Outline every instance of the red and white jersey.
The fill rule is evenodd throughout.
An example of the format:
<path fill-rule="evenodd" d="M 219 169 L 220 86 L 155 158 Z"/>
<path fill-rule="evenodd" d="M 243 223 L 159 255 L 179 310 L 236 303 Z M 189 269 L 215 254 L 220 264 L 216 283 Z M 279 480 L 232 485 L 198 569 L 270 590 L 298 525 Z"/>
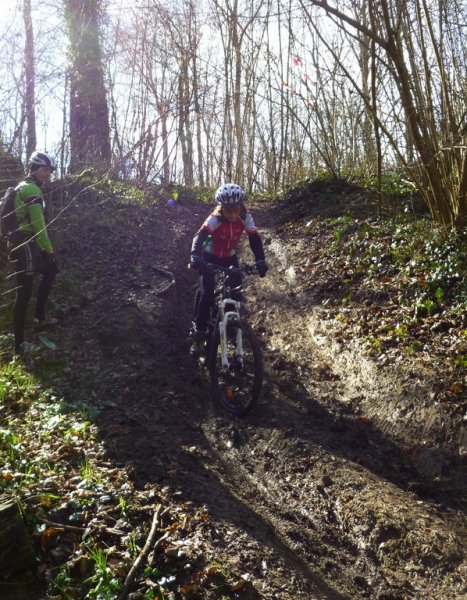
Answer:
<path fill-rule="evenodd" d="M 240 216 L 232 223 L 224 218 L 211 214 L 202 225 L 201 229 L 205 229 L 209 232 L 210 236 L 204 244 L 203 250 L 217 257 L 223 258 L 235 255 L 237 246 L 242 233 L 245 229 L 248 235 L 258 234 L 252 215 L 247 211 L 244 215 Z"/>

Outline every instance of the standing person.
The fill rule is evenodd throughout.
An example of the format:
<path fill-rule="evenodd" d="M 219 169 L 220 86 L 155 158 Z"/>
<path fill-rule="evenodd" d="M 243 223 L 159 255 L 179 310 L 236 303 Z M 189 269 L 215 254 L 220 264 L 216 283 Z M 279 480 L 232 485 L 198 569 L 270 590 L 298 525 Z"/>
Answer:
<path fill-rule="evenodd" d="M 15 200 L 15 210 L 18 223 L 18 230 L 12 233 L 9 240 L 10 257 L 17 280 L 17 293 L 13 313 L 13 324 L 15 352 L 20 353 L 25 350 L 24 334 L 28 305 L 32 295 L 35 274 L 39 274 L 41 278 L 38 289 L 35 309 L 34 326 L 40 328 L 56 323 L 55 319 L 45 319 L 45 307 L 56 275 L 58 270 L 52 245 L 48 235 L 44 214 L 44 202 L 42 189 L 50 180 L 51 175 L 56 168 L 55 159 L 46 153 L 34 151 L 31 155 L 28 162 L 28 170 L 25 179 L 18 185 Z"/>
<path fill-rule="evenodd" d="M 218 188 L 215 195 L 215 200 L 218 206 L 207 218 L 194 237 L 191 250 L 191 264 L 198 269 L 202 277 L 202 292 L 198 309 L 198 313 L 195 318 L 195 327 L 194 342 L 191 350 L 193 354 L 200 352 L 206 337 L 206 332 L 210 308 L 214 302 L 215 274 L 206 268 L 206 263 L 227 267 L 233 266 L 238 268 L 237 247 L 243 231 L 247 233 L 251 249 L 255 257 L 256 266 L 260 276 L 264 277 L 268 269 L 265 259 L 263 245 L 252 216 L 245 206 L 245 194 L 242 188 L 234 183 L 226 183 Z M 232 278 L 234 287 L 241 286 L 242 278 L 240 273 L 236 273 Z M 233 299 L 241 301 L 241 292 L 233 293 Z"/>

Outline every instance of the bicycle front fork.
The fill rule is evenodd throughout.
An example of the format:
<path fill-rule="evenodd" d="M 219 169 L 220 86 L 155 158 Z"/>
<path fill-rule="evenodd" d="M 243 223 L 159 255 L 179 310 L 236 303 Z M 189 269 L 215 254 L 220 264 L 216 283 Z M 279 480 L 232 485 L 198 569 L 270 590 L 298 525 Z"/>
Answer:
<path fill-rule="evenodd" d="M 229 363 L 229 359 L 227 351 L 227 335 L 228 321 L 233 320 L 239 322 L 240 316 L 239 312 L 240 308 L 240 303 L 230 299 L 228 300 L 223 300 L 220 304 L 219 333 L 220 341 L 221 359 L 222 367 L 227 368 L 234 366 Z M 237 326 L 235 345 L 236 343 L 235 359 L 237 364 L 243 364 L 243 356 L 242 333 L 241 328 Z"/>

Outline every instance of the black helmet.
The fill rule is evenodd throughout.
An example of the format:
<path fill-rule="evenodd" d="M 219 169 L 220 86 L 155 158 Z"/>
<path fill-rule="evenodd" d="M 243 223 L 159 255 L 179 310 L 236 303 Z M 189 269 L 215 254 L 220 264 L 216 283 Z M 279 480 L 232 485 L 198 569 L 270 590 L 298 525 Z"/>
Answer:
<path fill-rule="evenodd" d="M 239 185 L 232 183 L 226 183 L 218 188 L 215 195 L 215 200 L 220 206 L 225 207 L 234 206 L 242 204 L 245 199 L 245 194 L 243 190 Z"/>
<path fill-rule="evenodd" d="M 28 161 L 28 166 L 35 170 L 41 167 L 45 166 L 49 167 L 53 170 L 57 169 L 55 161 L 53 157 L 46 153 L 35 151 L 31 155 Z"/>

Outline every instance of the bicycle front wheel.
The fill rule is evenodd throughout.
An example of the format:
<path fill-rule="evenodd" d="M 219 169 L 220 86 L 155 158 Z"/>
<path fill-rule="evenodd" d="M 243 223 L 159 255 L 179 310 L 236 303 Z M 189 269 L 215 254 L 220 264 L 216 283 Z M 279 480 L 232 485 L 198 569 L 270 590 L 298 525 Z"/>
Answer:
<path fill-rule="evenodd" d="M 208 364 L 210 372 L 212 393 L 214 402 L 222 409 L 236 416 L 243 416 L 251 409 L 260 396 L 263 379 L 263 365 L 261 347 L 250 326 L 242 322 L 233 320 L 228 323 L 226 340 L 227 344 L 226 352 L 228 367 L 222 364 L 220 337 L 218 327 L 209 352 Z M 241 356 L 238 352 L 238 337 L 236 333 L 241 330 L 242 348 Z"/>

